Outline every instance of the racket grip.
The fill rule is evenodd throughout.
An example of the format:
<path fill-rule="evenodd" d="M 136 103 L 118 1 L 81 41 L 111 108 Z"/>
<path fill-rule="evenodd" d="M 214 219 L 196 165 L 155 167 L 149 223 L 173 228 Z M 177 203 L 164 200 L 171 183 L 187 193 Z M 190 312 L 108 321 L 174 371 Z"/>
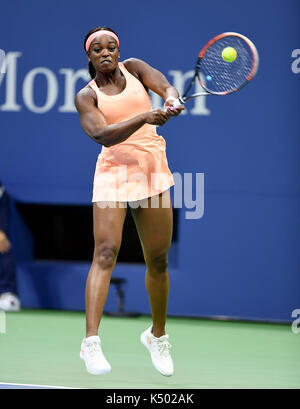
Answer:
<path fill-rule="evenodd" d="M 176 108 L 183 105 L 184 103 L 183 99 L 180 97 L 179 97 L 175 99 L 172 104 L 174 109 L 175 108 Z M 167 109 L 165 106 L 164 110 L 167 111 Z"/>
<path fill-rule="evenodd" d="M 177 98 L 173 103 L 173 107 L 176 108 L 184 104 L 184 102 L 181 97 Z"/>

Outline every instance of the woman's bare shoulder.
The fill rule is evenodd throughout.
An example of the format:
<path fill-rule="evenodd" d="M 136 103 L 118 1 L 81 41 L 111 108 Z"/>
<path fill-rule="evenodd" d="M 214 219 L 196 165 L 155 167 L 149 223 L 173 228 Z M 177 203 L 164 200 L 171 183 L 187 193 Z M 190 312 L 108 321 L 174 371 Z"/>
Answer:
<path fill-rule="evenodd" d="M 79 90 L 75 96 L 75 105 L 77 109 L 80 109 L 81 106 L 83 106 L 83 104 L 87 104 L 97 105 L 97 96 L 94 90 L 87 84 L 86 86 Z"/>
<path fill-rule="evenodd" d="M 88 96 L 92 97 L 96 97 L 96 94 L 94 90 L 87 84 L 87 85 L 78 91 L 76 95 L 76 99 L 78 96 L 79 98 L 83 97 L 83 98 Z"/>
<path fill-rule="evenodd" d="M 140 79 L 140 75 L 143 70 L 144 70 L 146 65 L 147 65 L 143 60 L 136 58 L 128 58 L 122 62 L 126 69 L 133 75 Z"/>

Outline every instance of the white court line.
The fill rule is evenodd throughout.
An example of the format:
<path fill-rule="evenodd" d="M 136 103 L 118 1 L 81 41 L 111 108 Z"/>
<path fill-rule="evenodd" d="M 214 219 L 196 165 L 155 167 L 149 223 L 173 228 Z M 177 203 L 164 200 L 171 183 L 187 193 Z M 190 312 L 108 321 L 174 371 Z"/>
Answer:
<path fill-rule="evenodd" d="M 47 388 L 64 389 L 81 389 L 79 388 L 68 387 L 62 386 L 47 385 L 31 384 L 13 383 L 4 382 L 0 382 L 0 385 L 18 386 L 33 387 Z"/>

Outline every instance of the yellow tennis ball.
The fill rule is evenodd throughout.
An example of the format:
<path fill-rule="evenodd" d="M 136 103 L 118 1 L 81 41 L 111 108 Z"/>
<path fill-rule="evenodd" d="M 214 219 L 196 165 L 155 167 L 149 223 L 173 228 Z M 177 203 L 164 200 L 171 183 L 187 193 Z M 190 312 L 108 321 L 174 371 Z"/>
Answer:
<path fill-rule="evenodd" d="M 232 62 L 236 60 L 237 54 L 236 50 L 232 47 L 225 47 L 222 52 L 222 56 L 223 60 L 227 62 Z"/>

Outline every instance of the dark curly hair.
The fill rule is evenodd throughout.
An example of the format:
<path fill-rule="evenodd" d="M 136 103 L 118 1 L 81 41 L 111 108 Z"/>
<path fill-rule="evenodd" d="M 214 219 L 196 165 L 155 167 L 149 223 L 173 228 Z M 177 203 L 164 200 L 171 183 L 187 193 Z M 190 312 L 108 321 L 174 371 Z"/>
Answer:
<path fill-rule="evenodd" d="M 102 30 L 106 30 L 110 31 L 115 34 L 117 35 L 117 34 L 113 29 L 103 26 L 105 27 L 96 27 L 89 31 L 85 37 L 84 42 L 84 50 L 86 51 L 85 47 L 86 43 L 87 40 L 89 36 L 95 32 Z M 89 62 L 88 67 L 89 73 L 92 79 L 94 79 L 96 75 L 96 71 L 94 67 L 91 62 Z"/>

